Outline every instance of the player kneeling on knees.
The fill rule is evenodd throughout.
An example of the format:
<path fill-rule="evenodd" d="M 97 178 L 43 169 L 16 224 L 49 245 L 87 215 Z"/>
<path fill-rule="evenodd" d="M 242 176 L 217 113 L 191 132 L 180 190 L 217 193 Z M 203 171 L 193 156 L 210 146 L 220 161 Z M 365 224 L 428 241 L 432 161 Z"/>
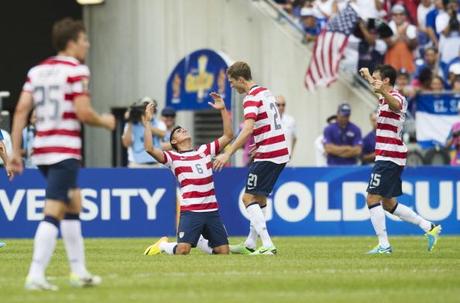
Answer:
<path fill-rule="evenodd" d="M 161 253 L 182 255 L 189 254 L 192 247 L 198 247 L 206 253 L 211 254 L 228 254 L 229 250 L 227 233 L 219 214 L 217 201 L 214 191 L 212 160 L 233 138 L 231 118 L 225 107 L 225 103 L 221 96 L 216 93 L 211 93 L 214 103 L 209 103 L 213 108 L 220 111 L 223 123 L 223 135 L 210 143 L 201 145 L 197 149 L 193 149 L 190 133 L 186 129 L 178 126 L 171 130 L 170 141 L 173 151 L 163 151 L 154 147 L 152 143 L 152 133 L 148 122 L 153 113 L 153 105 L 149 104 L 146 108 L 144 142 L 145 150 L 158 161 L 170 168 L 179 182 L 181 195 L 180 208 L 180 221 L 177 236 L 177 242 L 168 242 L 168 237 L 163 237 L 145 250 L 144 255 L 155 255 Z"/>

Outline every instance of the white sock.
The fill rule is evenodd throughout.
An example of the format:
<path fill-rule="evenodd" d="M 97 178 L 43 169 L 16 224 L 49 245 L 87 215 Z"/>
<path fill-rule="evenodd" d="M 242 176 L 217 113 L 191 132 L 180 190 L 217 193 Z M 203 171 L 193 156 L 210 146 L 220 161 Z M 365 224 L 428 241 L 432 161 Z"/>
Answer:
<path fill-rule="evenodd" d="M 423 230 L 427 232 L 431 229 L 432 223 L 426 220 L 413 211 L 413 210 L 406 206 L 402 204 L 398 203 L 393 213 L 394 215 L 398 216 L 401 220 L 417 225 Z"/>
<path fill-rule="evenodd" d="M 213 250 L 210 246 L 209 248 L 209 241 L 206 239 L 205 239 L 201 234 L 197 244 L 197 247 L 203 251 L 204 253 L 208 254 L 212 254 Z"/>
<path fill-rule="evenodd" d="M 34 249 L 32 261 L 29 271 L 28 276 L 29 277 L 37 279 L 45 279 L 45 271 L 47 267 L 55 248 L 57 238 L 58 234 L 58 228 L 53 224 L 49 222 L 45 221 L 41 221 L 37 229 L 34 240 Z"/>
<path fill-rule="evenodd" d="M 174 252 L 176 245 L 177 247 L 177 242 L 163 242 L 159 245 L 161 252 L 167 253 L 166 254 L 172 255 L 176 254 Z"/>
<path fill-rule="evenodd" d="M 245 245 L 246 247 L 251 249 L 255 249 L 257 245 L 257 241 L 258 235 L 256 230 L 255 229 L 253 224 L 251 222 L 249 233 L 247 238 L 245 241 Z M 264 218 L 266 218 L 267 206 L 261 208 L 264 216 Z"/>
<path fill-rule="evenodd" d="M 76 219 L 74 220 L 62 220 L 60 225 L 62 237 L 64 242 L 70 266 L 72 272 L 82 277 L 88 275 L 85 263 L 84 244 L 83 239 L 81 232 L 81 224 L 80 220 Z"/>
<path fill-rule="evenodd" d="M 267 230 L 265 217 L 258 203 L 255 203 L 248 206 L 247 209 L 251 223 L 254 227 L 257 233 L 260 237 L 262 241 L 262 245 L 267 248 L 273 246 L 273 244 Z"/>
<path fill-rule="evenodd" d="M 385 213 L 381 204 L 377 205 L 379 206 L 375 206 L 369 209 L 370 214 L 370 218 L 376 234 L 378 237 L 380 247 L 381 246 L 386 248 L 386 247 L 390 246 L 388 239 L 386 228 L 385 215 Z"/>

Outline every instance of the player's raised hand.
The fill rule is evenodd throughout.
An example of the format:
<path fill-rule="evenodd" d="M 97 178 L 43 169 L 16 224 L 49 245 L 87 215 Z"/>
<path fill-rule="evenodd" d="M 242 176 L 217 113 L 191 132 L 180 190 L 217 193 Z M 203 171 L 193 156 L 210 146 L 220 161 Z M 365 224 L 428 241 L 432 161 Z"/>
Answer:
<path fill-rule="evenodd" d="M 216 171 L 220 171 L 225 165 L 229 160 L 229 155 L 225 153 L 224 153 L 215 157 L 215 159 L 213 163 L 213 169 Z"/>
<path fill-rule="evenodd" d="M 369 83 L 372 78 L 371 74 L 370 73 L 368 68 L 367 68 L 364 67 L 359 70 L 360 75 L 368 81 L 369 81 Z"/>
<path fill-rule="evenodd" d="M 222 96 L 215 92 L 212 92 L 208 95 L 210 95 L 214 102 L 215 103 L 209 102 L 207 103 L 212 107 L 217 110 L 221 110 L 225 108 L 225 104 L 223 99 Z"/>

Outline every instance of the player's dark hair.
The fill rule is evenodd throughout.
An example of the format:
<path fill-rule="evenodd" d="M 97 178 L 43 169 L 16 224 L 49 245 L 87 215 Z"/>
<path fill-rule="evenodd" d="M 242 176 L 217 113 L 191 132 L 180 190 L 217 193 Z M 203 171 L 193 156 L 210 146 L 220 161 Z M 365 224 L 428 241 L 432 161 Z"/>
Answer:
<path fill-rule="evenodd" d="M 81 20 L 75 20 L 71 18 L 67 17 L 54 23 L 52 30 L 52 44 L 56 51 L 64 51 L 69 41 L 77 41 L 79 36 L 80 32 L 87 32 Z"/>
<path fill-rule="evenodd" d="M 182 128 L 181 126 L 176 126 L 176 128 L 175 126 L 171 132 L 170 137 L 170 143 L 172 147 L 175 151 L 178 151 L 177 146 L 177 145 L 172 143 L 174 133 L 178 130 Z"/>
<path fill-rule="evenodd" d="M 386 79 L 384 78 L 389 78 L 390 85 L 394 87 L 397 75 L 396 69 L 391 66 L 392 65 L 385 64 L 383 65 L 378 65 L 374 71 L 375 72 L 379 72 L 380 75 L 382 80 Z"/>
<path fill-rule="evenodd" d="M 227 74 L 229 78 L 230 77 L 234 79 L 238 79 L 240 77 L 244 78 L 246 80 L 252 80 L 252 77 L 250 68 L 248 64 L 244 62 L 240 61 L 233 63 L 227 70 Z"/>

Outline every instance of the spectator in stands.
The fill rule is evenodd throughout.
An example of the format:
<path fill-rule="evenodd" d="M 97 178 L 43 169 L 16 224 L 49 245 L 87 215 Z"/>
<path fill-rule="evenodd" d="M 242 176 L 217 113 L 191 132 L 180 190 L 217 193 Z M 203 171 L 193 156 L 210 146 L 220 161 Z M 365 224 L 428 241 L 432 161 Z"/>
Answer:
<path fill-rule="evenodd" d="M 453 89 L 451 89 L 453 93 L 458 94 L 460 93 L 460 75 L 456 75 L 453 81 L 452 88 Z"/>
<path fill-rule="evenodd" d="M 285 131 L 286 139 L 288 147 L 290 150 L 291 159 L 293 158 L 294 148 L 297 141 L 297 135 L 296 124 L 295 119 L 291 116 L 285 113 L 286 105 L 286 100 L 284 96 L 280 95 L 276 97 L 276 105 L 280 114 L 283 127 Z"/>
<path fill-rule="evenodd" d="M 323 28 L 331 16 L 335 15 L 338 11 L 337 3 L 336 0 L 316 0 L 314 3 L 314 7 L 317 12 L 317 16 L 318 22 L 322 28 Z"/>
<path fill-rule="evenodd" d="M 412 98 L 415 96 L 416 92 L 415 90 L 410 83 L 410 76 L 408 72 L 406 70 L 402 69 L 403 70 L 398 71 L 397 77 L 395 83 L 395 89 L 399 90 L 399 92 L 407 98 Z"/>
<path fill-rule="evenodd" d="M 421 70 L 425 68 L 429 68 L 432 72 L 434 74 L 438 74 L 438 51 L 436 47 L 429 47 L 424 50 L 423 60 L 419 58 L 416 62 L 416 70 L 413 77 L 417 78 L 419 75 Z"/>
<path fill-rule="evenodd" d="M 435 0 L 434 3 L 434 8 L 426 14 L 426 27 L 427 33 L 434 44 L 435 47 L 438 47 L 438 41 L 441 30 L 437 30 L 440 26 L 437 21 L 438 16 L 443 16 L 441 15 L 446 14 L 445 8 L 448 2 L 448 0 Z"/>
<path fill-rule="evenodd" d="M 453 124 L 453 125 L 447 138 L 446 145 L 447 149 L 452 147 L 454 150 L 451 157 L 451 165 L 460 165 L 460 122 L 457 122 Z M 459 112 L 460 114 L 460 103 L 457 104 Z"/>
<path fill-rule="evenodd" d="M 418 37 L 418 43 L 420 47 L 424 49 L 430 45 L 436 45 L 436 40 L 432 40 L 429 32 L 429 28 L 427 26 L 426 18 L 428 13 L 435 8 L 434 4 L 433 4 L 432 0 L 421 0 L 417 8 L 417 15 Z"/>
<path fill-rule="evenodd" d="M 383 64 L 384 56 L 387 50 L 387 46 L 385 42 L 381 39 L 379 39 L 375 19 L 369 19 L 366 24 L 362 19 L 358 24 L 358 30 L 356 35 L 360 37 L 361 39 L 358 46 L 358 70 L 362 68 L 362 67 L 366 67 L 373 71 L 377 65 Z"/>
<path fill-rule="evenodd" d="M 318 167 L 322 167 L 327 166 L 327 154 L 324 149 L 324 143 L 323 145 L 324 140 L 324 136 L 325 135 L 321 134 L 314 140 L 316 166 Z M 328 117 L 326 121 L 328 126 L 329 125 L 336 122 L 337 116 L 338 115 L 333 115 Z"/>
<path fill-rule="evenodd" d="M 375 148 L 376 140 L 377 118 L 377 114 L 375 111 L 370 114 L 370 121 L 372 126 L 372 130 L 363 138 L 362 150 L 361 159 L 361 164 L 366 165 L 374 163 L 375 159 Z"/>
<path fill-rule="evenodd" d="M 423 91 L 430 91 L 431 89 L 431 82 L 433 75 L 432 71 L 428 68 L 423 68 L 420 72 L 418 76 L 412 81 L 412 85 L 417 93 Z"/>
<path fill-rule="evenodd" d="M 24 162 L 24 166 L 27 168 L 38 168 L 32 163 L 31 158 L 33 147 L 33 143 L 35 136 L 36 131 L 35 127 L 36 117 L 35 110 L 33 110 L 30 114 L 28 121 L 29 121 L 28 125 L 23 129 L 22 134 L 22 154 Z"/>
<path fill-rule="evenodd" d="M 442 77 L 438 76 L 439 75 L 435 75 L 432 77 L 431 84 L 431 91 L 434 93 L 438 92 L 443 92 L 444 90 L 444 83 Z"/>
<path fill-rule="evenodd" d="M 388 50 L 385 57 L 385 63 L 391 65 L 398 70 L 403 68 L 410 73 L 415 72 L 414 57 L 413 52 L 417 46 L 417 28 L 407 20 L 405 8 L 402 5 L 398 4 L 393 6 L 391 10 L 392 18 L 388 25 L 392 30 L 394 35 L 390 38 L 385 39 L 388 45 Z"/>
<path fill-rule="evenodd" d="M 144 124 L 142 123 L 142 119 L 145 113 L 145 106 L 150 103 L 155 103 L 154 115 L 156 113 L 157 103 L 156 101 L 149 97 L 145 97 L 141 99 L 140 104 L 129 107 L 131 108 L 126 112 L 125 117 L 127 120 L 122 137 L 123 146 L 128 149 L 128 167 L 133 168 L 142 168 L 157 167 L 160 165 L 145 151 L 144 144 Z M 166 134 L 166 125 L 160 120 L 154 117 L 151 123 L 151 128 L 154 135 L 153 139 L 153 143 L 156 148 L 161 148 L 161 140 Z"/>
<path fill-rule="evenodd" d="M 455 78 L 460 75 L 460 61 L 459 63 L 455 63 L 451 65 L 450 65 L 448 73 L 446 87 L 447 89 L 451 89 L 453 86 Z"/>
<path fill-rule="evenodd" d="M 161 112 L 161 119 L 165 125 L 166 127 L 166 134 L 163 138 L 161 145 L 163 150 L 170 150 L 173 148 L 172 147 L 170 143 L 170 136 L 171 132 L 174 128 L 176 125 L 176 111 L 171 107 L 165 107 Z"/>
<path fill-rule="evenodd" d="M 450 18 L 448 24 L 442 32 L 439 39 L 439 48 L 440 64 L 445 76 L 448 72 L 449 63 L 459 55 L 460 47 L 460 23 L 457 17 L 457 11 L 453 9 L 449 9 L 449 14 Z"/>
<path fill-rule="evenodd" d="M 358 157 L 361 155 L 362 149 L 362 137 L 360 128 L 351 122 L 350 123 L 351 108 L 348 103 L 343 103 L 339 105 L 337 112 L 337 122 L 331 124 L 324 129 L 324 148 L 327 154 L 327 165 L 352 165 L 357 164 Z"/>
<path fill-rule="evenodd" d="M 301 19 L 301 24 L 305 32 L 305 39 L 307 43 L 316 41 L 317 38 L 321 31 L 321 28 L 319 23 L 318 23 L 313 9 L 311 8 L 303 7 L 300 13 Z"/>
<path fill-rule="evenodd" d="M 373 19 L 375 20 L 380 19 L 386 16 L 386 11 L 385 11 L 383 6 L 384 2 L 384 0 L 352 0 L 351 3 L 355 3 L 356 5 L 357 11 L 362 19 L 365 21 L 370 21 L 368 20 Z M 343 5 L 339 5 L 339 9 L 343 9 Z M 342 1 L 345 2 L 347 1 Z"/>

